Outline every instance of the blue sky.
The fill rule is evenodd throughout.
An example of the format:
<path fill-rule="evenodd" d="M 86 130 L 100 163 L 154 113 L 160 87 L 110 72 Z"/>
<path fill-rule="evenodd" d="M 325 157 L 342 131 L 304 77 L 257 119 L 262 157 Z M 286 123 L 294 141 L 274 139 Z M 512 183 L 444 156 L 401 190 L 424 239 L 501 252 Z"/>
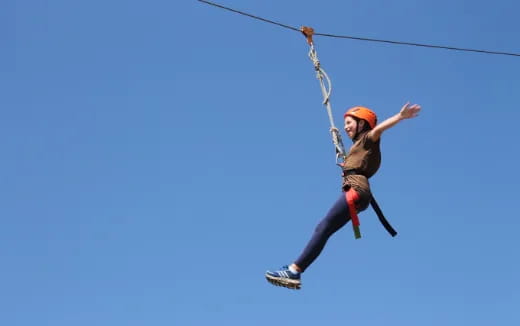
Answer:
<path fill-rule="evenodd" d="M 314 38 L 319 57 L 333 84 L 332 105 L 338 125 L 345 109 L 354 105 L 370 106 L 384 119 L 396 113 L 406 101 L 422 104 L 421 116 L 389 130 L 382 139 L 383 165 L 371 182 L 375 196 L 400 235 L 389 238 L 370 209 L 360 215 L 363 238 L 355 241 L 350 224 L 333 236 L 322 254 L 303 276 L 303 290 L 294 291 L 273 287 L 264 280 L 263 272 L 294 261 L 309 238 L 314 227 L 339 195 L 340 179 L 319 90 L 304 38 L 295 32 L 211 7 L 196 1 L 120 1 L 10 0 L 0 3 L 2 23 L 0 145 L 3 153 L 0 165 L 0 247 L 2 263 L 0 270 L 0 320 L 3 325 L 112 325 L 346 325 L 519 325 L 520 287 L 518 191 L 520 180 L 518 139 L 520 58 L 390 45 L 320 37 Z M 219 3 L 293 26 L 310 25 L 320 32 L 520 53 L 517 1 L 327 1 L 223 1 Z"/>

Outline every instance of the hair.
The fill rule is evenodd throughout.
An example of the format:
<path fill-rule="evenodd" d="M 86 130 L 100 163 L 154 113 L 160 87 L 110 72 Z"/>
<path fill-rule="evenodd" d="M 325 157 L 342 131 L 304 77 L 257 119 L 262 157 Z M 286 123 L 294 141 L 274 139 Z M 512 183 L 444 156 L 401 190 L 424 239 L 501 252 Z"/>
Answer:
<path fill-rule="evenodd" d="M 359 136 L 371 130 L 372 129 L 369 124 L 368 121 L 366 121 L 363 119 L 358 118 L 353 116 L 351 116 L 356 122 L 358 125 L 360 121 L 364 121 L 364 125 L 362 129 L 358 131 L 357 129 L 356 132 L 355 137 L 351 140 L 356 141 L 359 137 Z M 355 127 L 358 128 L 359 126 Z"/>

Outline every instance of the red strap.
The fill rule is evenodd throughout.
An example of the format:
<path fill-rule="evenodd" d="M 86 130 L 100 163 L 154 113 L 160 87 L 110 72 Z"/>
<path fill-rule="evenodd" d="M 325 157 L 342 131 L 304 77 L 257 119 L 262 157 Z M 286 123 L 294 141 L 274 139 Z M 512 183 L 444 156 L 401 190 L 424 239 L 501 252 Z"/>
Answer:
<path fill-rule="evenodd" d="M 360 224 L 359 218 L 357 214 L 356 203 L 359 199 L 359 194 L 352 188 L 350 188 L 345 194 L 352 223 L 355 236 L 356 239 L 361 237 L 359 226 Z"/>

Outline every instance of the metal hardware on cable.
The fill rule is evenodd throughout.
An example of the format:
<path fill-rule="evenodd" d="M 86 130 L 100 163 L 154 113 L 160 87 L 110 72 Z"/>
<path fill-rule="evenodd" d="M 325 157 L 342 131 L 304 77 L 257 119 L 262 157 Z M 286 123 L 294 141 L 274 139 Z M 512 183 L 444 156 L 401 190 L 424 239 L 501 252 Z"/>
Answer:
<path fill-rule="evenodd" d="M 330 101 L 330 97 L 332 89 L 331 81 L 327 74 L 321 66 L 312 38 L 314 31 L 311 27 L 302 26 L 300 30 L 305 36 L 310 47 L 308 55 L 312 62 L 317 75 L 317 79 L 319 80 L 322 93 L 324 99 L 323 104 L 326 108 L 328 115 L 331 128 L 330 129 L 334 146 L 335 144 L 336 156 L 336 164 L 339 165 L 345 161 L 346 153 L 339 131 L 336 127 L 334 121 Z"/>

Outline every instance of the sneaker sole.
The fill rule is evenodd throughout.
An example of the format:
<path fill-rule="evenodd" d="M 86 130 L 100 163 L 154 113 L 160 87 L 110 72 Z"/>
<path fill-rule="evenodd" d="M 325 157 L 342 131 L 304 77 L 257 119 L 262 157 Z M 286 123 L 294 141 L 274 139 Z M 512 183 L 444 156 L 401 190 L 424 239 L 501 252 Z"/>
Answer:
<path fill-rule="evenodd" d="M 272 284 L 274 285 L 296 290 L 300 290 L 301 288 L 301 281 L 299 280 L 290 280 L 290 279 L 274 277 L 266 274 L 265 276 L 267 281 Z"/>

